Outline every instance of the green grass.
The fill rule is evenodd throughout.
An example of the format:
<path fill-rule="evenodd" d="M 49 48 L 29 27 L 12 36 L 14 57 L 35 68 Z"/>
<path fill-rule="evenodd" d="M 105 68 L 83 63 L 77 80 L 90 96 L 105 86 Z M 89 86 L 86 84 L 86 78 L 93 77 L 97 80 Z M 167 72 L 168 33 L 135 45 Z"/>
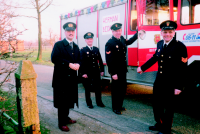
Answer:
<path fill-rule="evenodd" d="M 43 51 L 42 54 L 42 61 L 35 60 L 37 59 L 38 52 L 36 51 L 35 51 L 29 55 L 27 60 L 29 60 L 34 64 L 39 64 L 44 65 L 53 66 L 53 63 L 51 61 L 51 50 L 45 50 L 47 51 Z M 12 61 L 18 62 L 22 60 L 26 60 L 25 56 L 21 57 L 17 57 L 17 56 L 22 55 L 26 55 L 32 51 L 22 51 L 24 52 L 19 52 L 13 53 L 13 58 L 7 58 L 7 60 Z"/>
<path fill-rule="evenodd" d="M 16 99 L 16 93 L 14 92 L 9 91 L 5 92 L 7 91 L 2 91 L 2 89 L 0 89 L 0 97 L 4 98 L 6 100 L 0 100 L 0 109 L 4 108 L 6 110 L 6 114 L 8 115 L 16 121 L 18 122 L 17 104 Z M 13 127 L 14 125 L 4 117 L 2 116 L 0 116 L 0 124 L 1 122 L 0 126 L 3 126 L 4 129 L 6 129 L 6 131 L 13 132 L 13 134 L 16 132 L 13 129 Z M 49 130 L 44 126 L 42 122 L 40 122 L 40 130 L 42 134 L 49 134 L 50 132 L 50 130 Z M 17 128 L 14 129 L 17 130 Z"/>

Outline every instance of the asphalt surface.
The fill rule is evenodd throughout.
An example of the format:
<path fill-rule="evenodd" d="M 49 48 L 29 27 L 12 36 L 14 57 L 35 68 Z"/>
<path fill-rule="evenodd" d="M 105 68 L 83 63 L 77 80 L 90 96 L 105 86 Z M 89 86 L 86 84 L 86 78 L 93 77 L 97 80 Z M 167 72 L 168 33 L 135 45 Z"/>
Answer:
<path fill-rule="evenodd" d="M 127 94 L 124 101 L 124 106 L 127 110 L 121 113 L 123 115 L 118 115 L 112 112 L 111 103 L 111 96 L 110 92 L 109 83 L 102 92 L 102 100 L 106 107 L 104 108 L 99 107 L 96 105 L 94 93 L 91 93 L 91 96 L 94 108 L 92 109 L 87 108 L 85 100 L 85 91 L 82 85 L 83 84 L 79 84 L 79 108 L 75 107 L 74 109 L 70 110 L 69 116 L 73 119 L 77 120 L 76 124 L 69 125 L 70 130 L 69 134 L 88 134 L 112 133 L 131 134 L 154 134 L 158 131 L 152 131 L 148 130 L 148 127 L 155 124 L 151 102 L 152 96 L 152 87 L 138 85 L 134 84 L 128 85 Z M 40 118 L 41 120 L 51 132 L 50 133 L 54 134 L 63 133 L 58 129 L 57 124 L 57 110 L 53 106 L 53 93 L 51 85 L 53 72 L 53 67 L 46 66 L 40 65 L 33 65 L 35 70 L 38 75 L 37 79 L 38 105 L 40 113 Z M 174 115 L 174 120 L 172 129 L 172 133 L 177 134 L 200 134 L 200 118 L 195 118 L 199 115 L 184 114 L 180 109 Z M 11 75 L 11 84 L 15 83 L 13 79 L 14 75 Z M 191 107 L 185 106 L 185 109 Z M 178 106 L 180 102 L 177 102 L 177 106 Z"/>
<path fill-rule="evenodd" d="M 152 97 L 152 87 L 138 85 L 134 84 L 128 85 L 127 92 L 124 102 L 124 106 L 127 110 L 121 113 L 123 115 L 118 115 L 112 112 L 111 100 L 111 96 L 109 86 L 105 90 L 105 87 L 102 92 L 102 100 L 106 107 L 103 108 L 96 106 L 95 97 L 94 93 L 91 93 L 91 96 L 94 107 L 94 109 L 90 109 L 86 106 L 84 90 L 82 84 L 79 84 L 79 108 L 75 107 L 71 112 L 75 112 L 76 114 L 80 114 L 86 117 L 94 120 L 104 124 L 104 129 L 108 128 L 109 132 L 116 133 L 122 133 L 153 134 L 158 132 L 148 130 L 148 127 L 155 124 L 152 107 L 151 101 Z M 195 117 L 199 115 L 184 114 L 183 110 L 190 108 L 189 106 L 182 104 L 184 108 L 179 111 L 179 107 L 181 100 L 176 102 L 178 110 L 174 115 L 174 120 L 172 129 L 172 133 L 179 134 L 200 134 L 200 118 Z M 34 65 L 35 70 L 38 75 L 37 81 L 38 87 L 38 96 L 52 102 L 53 105 L 53 100 L 51 83 L 53 72 L 53 67 L 37 65 Z M 195 110 L 194 108 L 190 110 Z"/>

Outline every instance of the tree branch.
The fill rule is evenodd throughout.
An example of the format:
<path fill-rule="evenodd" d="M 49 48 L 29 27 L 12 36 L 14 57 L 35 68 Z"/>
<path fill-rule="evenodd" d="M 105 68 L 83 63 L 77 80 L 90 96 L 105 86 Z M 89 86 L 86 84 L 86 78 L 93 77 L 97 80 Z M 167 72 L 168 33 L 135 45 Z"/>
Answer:
<path fill-rule="evenodd" d="M 37 17 L 31 16 L 22 15 L 18 15 L 13 17 L 26 17 L 30 18 L 39 19 Z"/>
<path fill-rule="evenodd" d="M 50 0 L 48 4 L 44 9 L 39 12 L 41 13 L 42 12 L 48 7 L 52 4 L 53 0 Z"/>

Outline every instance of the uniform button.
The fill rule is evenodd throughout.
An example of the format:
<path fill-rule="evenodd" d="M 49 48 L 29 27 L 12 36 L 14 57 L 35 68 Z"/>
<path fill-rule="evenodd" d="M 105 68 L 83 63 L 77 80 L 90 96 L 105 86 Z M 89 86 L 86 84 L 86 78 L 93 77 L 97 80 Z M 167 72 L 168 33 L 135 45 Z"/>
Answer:
<path fill-rule="evenodd" d="M 118 49 L 118 51 L 119 51 L 119 50 Z"/>
<path fill-rule="evenodd" d="M 94 65 L 93 67 L 95 67 Z"/>
<path fill-rule="evenodd" d="M 124 53 L 125 53 L 125 52 L 124 51 Z"/>
<path fill-rule="evenodd" d="M 163 57 L 163 55 L 160 56 Z"/>
<path fill-rule="evenodd" d="M 159 67 L 162 68 L 162 66 Z"/>
<path fill-rule="evenodd" d="M 94 61 L 93 63 L 95 63 Z"/>
<path fill-rule="evenodd" d="M 94 59 L 94 58 L 93 57 L 93 59 Z"/>
<path fill-rule="evenodd" d="M 162 74 L 162 71 L 159 72 Z"/>
<path fill-rule="evenodd" d="M 72 55 L 74 54 L 73 52 Z"/>
<path fill-rule="evenodd" d="M 171 58 L 171 56 L 168 57 Z"/>
<path fill-rule="evenodd" d="M 160 61 L 163 62 L 163 60 Z"/>

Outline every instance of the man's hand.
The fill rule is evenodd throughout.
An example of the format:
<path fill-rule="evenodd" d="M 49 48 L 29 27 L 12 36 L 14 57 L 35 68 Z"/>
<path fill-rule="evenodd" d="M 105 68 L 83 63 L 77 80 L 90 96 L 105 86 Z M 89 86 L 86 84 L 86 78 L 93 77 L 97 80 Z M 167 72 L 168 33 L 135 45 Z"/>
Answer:
<path fill-rule="evenodd" d="M 178 89 L 175 89 L 175 95 L 179 95 L 182 91 Z"/>
<path fill-rule="evenodd" d="M 115 80 L 118 80 L 118 78 L 117 74 L 116 74 L 111 77 Z"/>
<path fill-rule="evenodd" d="M 81 76 L 84 78 L 88 78 L 87 74 L 85 74 Z"/>
<path fill-rule="evenodd" d="M 103 76 L 104 74 L 104 72 L 101 72 L 100 75 Z"/>
<path fill-rule="evenodd" d="M 140 67 L 137 68 L 137 73 L 143 74 L 142 73 L 144 72 L 140 69 L 142 68 Z"/>
<path fill-rule="evenodd" d="M 75 65 L 73 63 L 69 63 L 69 67 L 74 70 L 75 70 Z"/>
<path fill-rule="evenodd" d="M 80 65 L 76 63 L 75 64 L 71 63 L 69 63 L 69 67 L 74 70 L 79 70 Z"/>
<path fill-rule="evenodd" d="M 79 70 L 80 66 L 78 63 L 75 63 L 75 69 L 78 70 Z"/>

